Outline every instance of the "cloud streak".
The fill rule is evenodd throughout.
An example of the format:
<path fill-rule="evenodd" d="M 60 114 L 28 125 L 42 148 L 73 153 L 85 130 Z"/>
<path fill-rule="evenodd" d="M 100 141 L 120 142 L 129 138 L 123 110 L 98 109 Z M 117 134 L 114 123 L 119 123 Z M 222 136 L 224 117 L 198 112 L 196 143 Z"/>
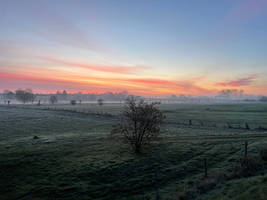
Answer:
<path fill-rule="evenodd" d="M 46 60 L 52 63 L 58 64 L 71 67 L 76 67 L 84 69 L 90 70 L 107 73 L 126 74 L 136 74 L 136 73 L 148 68 L 149 67 L 133 66 L 123 66 L 117 65 L 119 66 L 111 65 L 107 65 L 91 64 L 87 64 L 70 61 L 68 61 L 52 58 L 43 58 Z"/>
<path fill-rule="evenodd" d="M 142 95 L 154 95 L 185 94 L 193 94 L 197 95 L 202 94 L 209 94 L 211 91 L 196 85 L 194 83 L 186 81 L 177 81 L 175 80 L 171 81 L 158 78 L 152 78 L 154 79 L 146 78 L 118 78 L 98 77 L 82 75 L 67 73 L 62 74 L 59 76 L 53 76 L 53 78 L 45 78 L 50 76 L 46 76 L 41 75 L 43 74 L 49 74 L 49 71 L 45 72 L 33 74 L 27 75 L 21 73 L 13 72 L 4 72 L 0 74 L 0 84 L 3 89 L 10 87 L 9 89 L 14 89 L 18 86 L 26 88 L 50 90 L 53 89 L 55 90 L 60 89 L 74 90 L 79 91 L 81 90 L 88 91 L 92 90 L 97 91 L 110 91 L 127 90 L 131 93 Z M 51 70 L 51 73 L 56 71 Z"/>
<path fill-rule="evenodd" d="M 25 4 L 20 5 L 21 9 L 19 11 L 16 15 L 16 17 L 23 16 L 31 22 L 27 26 L 27 30 L 53 42 L 56 42 L 61 44 L 84 49 L 96 51 L 105 51 L 102 46 L 95 42 L 94 38 L 86 32 L 75 23 L 69 19 L 68 19 L 54 9 L 39 1 L 31 1 L 31 3 Z M 10 6 L 12 10 L 12 4 L 8 6 Z"/>
<path fill-rule="evenodd" d="M 257 76 L 256 74 L 253 74 L 247 77 L 243 78 L 242 78 L 235 80 L 228 81 L 224 82 L 217 82 L 216 85 L 219 86 L 228 87 L 226 86 L 237 87 L 246 86 L 251 84 L 254 80 L 255 78 L 256 80 Z"/>

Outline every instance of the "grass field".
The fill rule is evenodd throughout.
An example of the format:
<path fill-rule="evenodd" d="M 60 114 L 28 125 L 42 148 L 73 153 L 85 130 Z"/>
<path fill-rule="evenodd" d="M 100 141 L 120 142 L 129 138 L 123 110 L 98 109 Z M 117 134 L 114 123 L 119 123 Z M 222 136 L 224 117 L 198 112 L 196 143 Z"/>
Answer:
<path fill-rule="evenodd" d="M 16 200 L 29 199 L 91 199 L 95 200 L 138 199 L 156 199 L 157 191 L 161 199 L 167 200 L 186 199 L 203 199 L 207 200 L 224 199 L 267 199 L 267 163 L 259 157 L 260 150 L 267 148 L 267 104 L 192 105 L 188 104 L 164 104 L 159 106 L 166 116 L 162 135 L 159 140 L 146 147 L 142 155 L 135 155 L 128 146 L 117 141 L 109 135 L 112 126 L 118 122 L 118 115 L 122 107 L 121 104 L 104 104 L 104 106 L 97 106 L 93 104 L 84 104 L 73 106 L 68 105 L 42 106 L 30 105 L 0 106 L 0 199 L 12 199 Z M 247 176 L 240 175 L 240 159 L 244 154 L 244 141 L 248 141 L 248 156 L 253 162 L 256 170 L 251 174 Z M 204 178 L 204 157 L 208 160 L 208 178 Z M 249 124 L 250 130 L 245 129 L 245 123 Z M 40 139 L 32 139 L 36 135 Z M 193 125 L 188 124 L 190 119 Z"/>

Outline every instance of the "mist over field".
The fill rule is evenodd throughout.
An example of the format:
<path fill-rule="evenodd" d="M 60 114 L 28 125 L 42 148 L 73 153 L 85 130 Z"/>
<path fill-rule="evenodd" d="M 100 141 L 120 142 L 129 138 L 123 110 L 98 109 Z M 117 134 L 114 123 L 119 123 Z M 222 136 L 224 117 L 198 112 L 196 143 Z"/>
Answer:
<path fill-rule="evenodd" d="M 182 0 L 137 0 L 133 1 L 113 0 L 67 1 L 38 0 L 8 0 L 0 3 L 0 200 L 267 200 L 267 194 L 267 50 L 267 0 L 186 1 Z"/>
<path fill-rule="evenodd" d="M 266 195 L 266 185 L 267 106 L 265 98 L 258 96 L 232 97 L 226 96 L 208 97 L 174 96 L 163 98 L 145 98 L 132 96 L 125 92 L 116 94 L 111 93 L 103 94 L 69 94 L 65 91 L 54 94 L 34 94 L 29 90 L 18 90 L 14 93 L 10 91 L 2 94 L 0 108 L 1 184 L 1 199 L 135 199 L 214 199 L 218 198 L 265 199 Z M 144 142 L 137 154 L 133 144 L 124 140 L 124 132 L 113 133 L 117 124 L 121 124 L 129 97 L 139 100 L 144 99 L 144 104 L 136 104 L 134 112 L 134 118 L 127 118 L 130 124 L 128 131 L 133 130 L 129 120 L 135 119 L 140 129 L 150 131 L 142 123 L 151 124 L 149 115 L 154 115 L 150 110 L 145 109 L 146 105 L 152 105 L 155 101 L 162 102 L 154 107 L 165 116 L 159 125 L 160 131 L 155 139 Z M 25 97 L 20 97 L 22 91 Z M 148 118 L 143 116 L 147 112 Z"/>

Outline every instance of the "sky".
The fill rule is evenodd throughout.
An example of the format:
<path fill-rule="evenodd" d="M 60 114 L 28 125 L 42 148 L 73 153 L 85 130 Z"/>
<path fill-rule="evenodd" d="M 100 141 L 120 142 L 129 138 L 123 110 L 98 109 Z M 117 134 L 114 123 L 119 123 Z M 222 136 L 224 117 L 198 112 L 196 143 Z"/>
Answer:
<path fill-rule="evenodd" d="M 8 0 L 0 0 L 0 92 L 6 89 L 14 90 L 18 88 L 30 88 L 39 93 L 50 93 L 59 90 L 66 90 L 70 92 L 98 93 L 127 91 L 132 94 L 148 96 L 165 96 L 174 94 L 207 95 L 216 95 L 220 90 L 231 89 L 244 90 L 246 94 L 267 95 L 267 0 L 225 0 L 221 1 L 207 0 L 196 1 L 184 0 L 136 0 L 132 1 L 118 0 Z"/>

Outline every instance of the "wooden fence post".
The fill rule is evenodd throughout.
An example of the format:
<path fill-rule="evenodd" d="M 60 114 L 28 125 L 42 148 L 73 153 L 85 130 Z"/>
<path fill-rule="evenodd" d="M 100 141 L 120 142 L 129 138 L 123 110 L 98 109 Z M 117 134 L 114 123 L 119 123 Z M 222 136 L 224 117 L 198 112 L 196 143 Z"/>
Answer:
<path fill-rule="evenodd" d="M 189 121 L 189 125 L 192 125 L 192 120 L 190 119 Z"/>
<path fill-rule="evenodd" d="M 155 172 L 155 186 L 156 196 L 156 200 L 159 200 L 160 199 L 158 185 L 158 180 L 157 169 Z"/>
<path fill-rule="evenodd" d="M 208 175 L 207 168 L 207 160 L 208 159 L 204 158 L 204 162 L 205 174 L 205 179 Z"/>
<path fill-rule="evenodd" d="M 245 145 L 245 149 L 244 158 L 247 159 L 247 152 L 248 142 L 246 140 L 244 147 Z"/>
<path fill-rule="evenodd" d="M 250 128 L 247 122 L 245 124 L 246 129 L 249 130 L 250 130 Z"/>

